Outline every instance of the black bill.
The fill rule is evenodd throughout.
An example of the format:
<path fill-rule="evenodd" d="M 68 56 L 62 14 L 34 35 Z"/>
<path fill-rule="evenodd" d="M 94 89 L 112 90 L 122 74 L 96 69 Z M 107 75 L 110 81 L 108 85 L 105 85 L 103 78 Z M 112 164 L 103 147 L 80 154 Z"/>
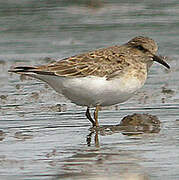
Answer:
<path fill-rule="evenodd" d="M 163 65 L 167 68 L 170 69 L 170 67 L 161 57 L 154 55 L 153 57 L 153 61 L 155 61 Z"/>

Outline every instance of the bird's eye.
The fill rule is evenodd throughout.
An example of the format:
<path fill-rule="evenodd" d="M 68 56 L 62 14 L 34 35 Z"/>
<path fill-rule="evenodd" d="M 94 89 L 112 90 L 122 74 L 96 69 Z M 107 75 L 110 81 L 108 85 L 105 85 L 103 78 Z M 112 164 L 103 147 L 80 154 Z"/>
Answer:
<path fill-rule="evenodd" d="M 142 47 L 144 46 L 138 45 L 134 47 L 142 51 L 145 51 L 145 48 Z"/>

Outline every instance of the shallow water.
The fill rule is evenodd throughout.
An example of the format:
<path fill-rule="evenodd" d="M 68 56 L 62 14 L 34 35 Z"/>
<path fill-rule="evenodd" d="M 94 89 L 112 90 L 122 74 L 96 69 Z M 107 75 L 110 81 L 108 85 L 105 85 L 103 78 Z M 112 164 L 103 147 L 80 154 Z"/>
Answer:
<path fill-rule="evenodd" d="M 179 69 L 178 58 L 179 26 L 178 22 L 179 12 L 178 1 L 145 1 L 141 2 L 137 0 L 131 2 L 121 1 L 66 1 L 24 1 L 10 0 L 0 4 L 0 110 L 0 158 L 0 179 L 14 180 L 47 179 L 90 179 L 115 179 L 124 180 L 128 179 L 142 180 L 154 179 L 179 180 L 179 155 L 178 151 L 179 141 L 179 82 L 178 77 Z M 99 144 L 95 144 L 95 132 L 91 136 L 91 145 L 87 145 L 87 136 L 91 133 L 89 123 L 85 117 L 85 108 L 72 104 L 62 96 L 57 94 L 50 88 L 42 82 L 32 79 L 25 79 L 13 74 L 8 74 L 7 69 L 17 64 L 44 64 L 50 61 L 49 58 L 58 59 L 97 48 L 109 46 L 116 44 L 121 44 L 138 35 L 144 35 L 155 39 L 159 46 L 159 53 L 169 58 L 168 62 L 171 66 L 171 71 L 167 71 L 156 63 L 151 69 L 145 86 L 130 100 L 123 104 L 103 109 L 99 114 L 101 125 L 117 125 L 124 116 L 135 113 L 149 113 L 157 116 L 162 123 L 160 132 L 133 136 L 127 136 L 119 132 L 106 131 L 98 134 Z"/>

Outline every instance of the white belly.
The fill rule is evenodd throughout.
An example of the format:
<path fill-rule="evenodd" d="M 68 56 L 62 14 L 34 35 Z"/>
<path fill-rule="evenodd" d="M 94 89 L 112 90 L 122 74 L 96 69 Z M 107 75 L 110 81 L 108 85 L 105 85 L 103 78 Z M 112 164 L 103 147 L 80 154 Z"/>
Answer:
<path fill-rule="evenodd" d="M 92 107 L 97 105 L 106 106 L 115 105 L 113 104 L 121 103 L 129 99 L 137 90 L 143 86 L 144 82 L 145 81 L 142 82 L 138 79 L 135 77 L 125 80 L 127 79 L 120 79 L 106 80 L 106 78 L 102 77 L 98 77 L 90 76 L 92 77 L 73 78 L 65 77 L 53 76 L 43 75 L 39 75 L 36 78 L 40 79 L 46 82 L 59 93 L 63 94 L 66 97 L 74 103 L 78 105 Z"/>

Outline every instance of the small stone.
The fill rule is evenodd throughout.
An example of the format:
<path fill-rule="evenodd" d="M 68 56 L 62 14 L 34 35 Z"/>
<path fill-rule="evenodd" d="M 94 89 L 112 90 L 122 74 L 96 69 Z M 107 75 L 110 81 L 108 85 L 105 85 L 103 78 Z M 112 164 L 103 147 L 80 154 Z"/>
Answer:
<path fill-rule="evenodd" d="M 20 85 L 18 83 L 15 87 L 17 87 L 15 88 L 19 90 L 20 89 Z"/>
<path fill-rule="evenodd" d="M 0 95 L 0 99 L 5 100 L 7 100 L 8 95 Z"/>
<path fill-rule="evenodd" d="M 39 99 L 39 93 L 35 92 L 32 92 L 31 97 L 32 98 L 36 100 Z"/>
<path fill-rule="evenodd" d="M 67 110 L 67 108 L 65 104 L 58 104 L 54 106 L 53 105 L 50 109 L 53 111 L 58 112 L 63 112 Z"/>
<path fill-rule="evenodd" d="M 152 125 L 156 125 L 156 124 L 160 125 L 160 121 L 158 120 L 157 116 L 152 115 L 148 114 L 136 114 L 136 113 L 132 115 L 129 115 L 125 117 L 121 120 L 120 125 L 125 126 L 131 125 L 133 126 L 137 126 Z"/>
<path fill-rule="evenodd" d="M 162 87 L 162 91 L 160 91 L 164 94 L 168 94 L 173 95 L 174 93 L 174 91 L 170 89 L 165 88 L 167 87 Z"/>
<path fill-rule="evenodd" d="M 119 126 L 122 127 L 123 132 L 126 132 L 122 134 L 129 135 L 134 135 L 144 133 L 158 133 L 160 130 L 160 125 L 161 123 L 157 117 L 157 116 L 152 115 L 148 114 L 136 114 L 136 113 L 132 115 L 129 115 L 123 118 L 120 123 Z"/>

